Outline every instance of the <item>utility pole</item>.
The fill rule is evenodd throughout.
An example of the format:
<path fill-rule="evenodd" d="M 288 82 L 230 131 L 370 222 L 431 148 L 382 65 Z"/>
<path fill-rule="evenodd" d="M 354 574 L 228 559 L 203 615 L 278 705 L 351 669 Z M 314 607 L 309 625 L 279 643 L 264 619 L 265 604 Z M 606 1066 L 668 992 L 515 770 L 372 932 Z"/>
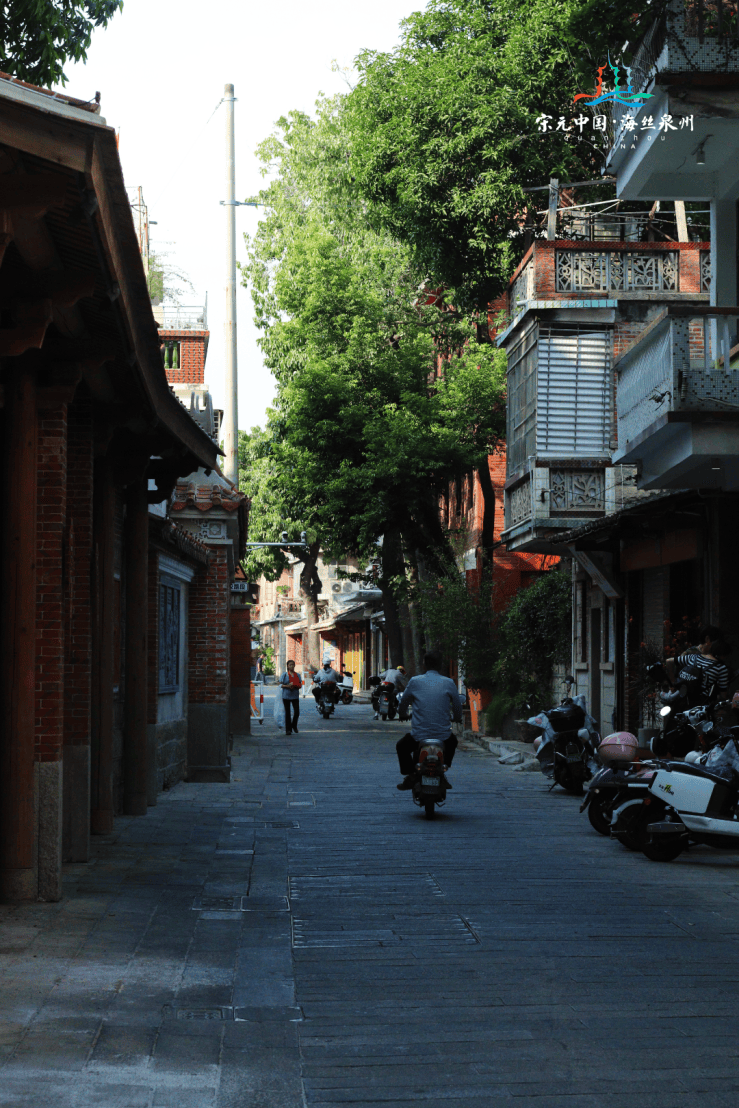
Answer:
<path fill-rule="evenodd" d="M 234 84 L 226 84 L 224 94 L 226 106 L 226 176 L 227 244 L 226 309 L 225 332 L 225 367 L 226 389 L 224 419 L 224 447 L 226 455 L 223 468 L 226 477 L 238 487 L 238 409 L 237 354 L 236 287 L 236 212 L 235 185 Z"/>

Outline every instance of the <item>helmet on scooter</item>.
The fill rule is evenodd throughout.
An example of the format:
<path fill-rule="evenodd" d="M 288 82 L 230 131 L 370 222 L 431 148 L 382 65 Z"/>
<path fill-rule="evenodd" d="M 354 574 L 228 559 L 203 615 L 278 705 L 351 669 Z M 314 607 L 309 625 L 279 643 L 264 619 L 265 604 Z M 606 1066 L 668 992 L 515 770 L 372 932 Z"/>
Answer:
<path fill-rule="evenodd" d="M 603 763 L 624 762 L 629 762 L 635 759 L 638 746 L 638 740 L 632 733 L 625 731 L 619 731 L 605 737 L 598 748 L 598 756 Z"/>

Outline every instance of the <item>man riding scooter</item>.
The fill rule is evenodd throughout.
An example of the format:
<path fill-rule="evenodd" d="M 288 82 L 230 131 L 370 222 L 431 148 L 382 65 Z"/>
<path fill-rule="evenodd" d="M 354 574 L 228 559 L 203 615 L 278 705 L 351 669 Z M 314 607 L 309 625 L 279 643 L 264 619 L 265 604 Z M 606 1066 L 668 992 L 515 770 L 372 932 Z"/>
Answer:
<path fill-rule="evenodd" d="M 403 736 L 396 745 L 400 771 L 405 779 L 396 786 L 400 791 L 411 789 L 414 783 L 417 754 L 420 743 L 434 740 L 443 744 L 444 764 L 449 769 L 459 740 L 450 732 L 450 710 L 455 722 L 462 722 L 462 705 L 456 685 L 451 679 L 441 675 L 442 657 L 434 651 L 424 655 L 424 674 L 410 679 L 399 704 L 399 718 L 406 721 L 408 708 L 412 703 L 413 711 L 411 732 Z M 444 778 L 445 788 L 451 788 L 450 783 Z"/>
<path fill-rule="evenodd" d="M 329 687 L 323 691 L 329 692 L 334 702 L 338 703 L 340 695 L 338 688 L 341 679 L 337 671 L 332 668 L 330 657 L 325 656 L 322 668 L 315 673 L 313 677 L 313 682 L 312 691 L 317 703 L 322 693 L 322 686 L 326 685 Z"/>
<path fill-rule="evenodd" d="M 404 665 L 400 665 L 396 668 L 389 668 L 381 675 L 380 682 L 376 687 L 372 695 L 372 705 L 374 709 L 374 719 L 380 719 L 379 701 L 380 693 L 383 682 L 393 686 L 396 699 L 399 699 L 400 695 L 405 689 L 408 682 Z"/>

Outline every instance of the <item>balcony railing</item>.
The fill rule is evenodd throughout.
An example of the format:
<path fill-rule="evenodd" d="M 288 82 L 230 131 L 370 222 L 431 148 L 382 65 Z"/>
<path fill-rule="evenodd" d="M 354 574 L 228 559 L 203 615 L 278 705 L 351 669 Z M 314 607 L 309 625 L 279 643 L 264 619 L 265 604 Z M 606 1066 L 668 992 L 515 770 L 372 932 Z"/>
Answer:
<path fill-rule="evenodd" d="M 559 465 L 546 467 L 535 467 L 522 481 L 505 493 L 505 531 L 509 530 L 529 521 L 534 526 L 539 523 L 550 528 L 558 519 L 580 519 L 600 516 L 606 508 L 605 468 Z"/>
<path fill-rule="evenodd" d="M 195 306 L 189 305 L 158 305 L 153 308 L 154 316 L 162 330 L 207 330 L 207 307 L 202 305 Z"/>
<path fill-rule="evenodd" d="M 637 93 L 644 92 L 655 77 L 659 80 L 659 74 L 669 74 L 703 72 L 739 72 L 739 23 L 736 0 L 667 0 L 666 6 L 644 35 L 635 52 L 630 69 L 630 91 Z M 624 117 L 634 113 L 634 106 L 613 102 L 612 107 L 613 139 L 619 141 Z"/>
<path fill-rule="evenodd" d="M 681 412 L 719 412 L 739 414 L 739 366 L 731 367 L 731 343 L 736 324 L 729 311 L 739 315 L 739 309 L 710 309 L 699 314 L 693 309 L 670 307 L 617 362 L 618 458 L 628 452 L 630 446 L 663 416 Z"/>
<path fill-rule="evenodd" d="M 510 310 L 514 315 L 523 307 L 525 303 L 533 298 L 534 286 L 534 267 L 533 260 L 530 259 L 512 283 L 510 290 Z"/>
<path fill-rule="evenodd" d="M 679 252 L 663 252 L 557 250 L 556 255 L 556 289 L 563 292 L 656 291 L 679 291 Z"/>

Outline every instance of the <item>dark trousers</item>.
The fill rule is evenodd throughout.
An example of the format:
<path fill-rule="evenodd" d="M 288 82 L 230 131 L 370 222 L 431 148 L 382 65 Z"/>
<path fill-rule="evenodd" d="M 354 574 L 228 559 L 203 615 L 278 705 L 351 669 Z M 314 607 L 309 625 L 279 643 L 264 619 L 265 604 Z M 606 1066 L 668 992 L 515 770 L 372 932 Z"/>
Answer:
<path fill-rule="evenodd" d="M 297 728 L 300 708 L 299 698 L 293 699 L 283 699 L 283 703 L 285 714 L 285 725 L 287 734 L 291 733 L 293 727 Z M 292 723 L 291 720 L 291 706 L 292 708 Z"/>
<path fill-rule="evenodd" d="M 407 733 L 396 743 L 396 747 L 401 775 L 406 776 L 413 772 L 417 763 L 417 755 L 419 744 L 412 734 Z M 459 741 L 455 735 L 450 734 L 443 744 L 444 761 L 446 766 L 450 768 Z"/>

